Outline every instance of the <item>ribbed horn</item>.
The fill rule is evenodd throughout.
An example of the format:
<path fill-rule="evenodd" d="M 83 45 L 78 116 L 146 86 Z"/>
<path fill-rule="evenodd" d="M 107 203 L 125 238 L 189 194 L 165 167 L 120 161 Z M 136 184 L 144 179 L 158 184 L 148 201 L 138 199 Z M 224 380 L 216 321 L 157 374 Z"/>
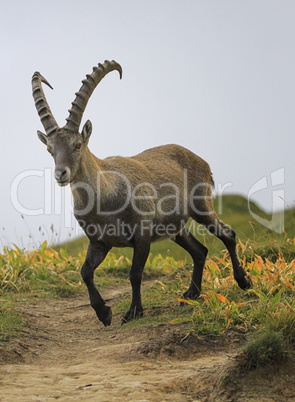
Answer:
<path fill-rule="evenodd" d="M 49 106 L 46 99 L 42 86 L 42 82 L 49 86 L 53 90 L 52 86 L 48 82 L 39 72 L 35 72 L 32 77 L 32 92 L 38 114 L 44 127 L 46 134 L 48 135 L 52 133 L 59 128 L 56 121 L 53 116 Z"/>
<path fill-rule="evenodd" d="M 87 78 L 81 81 L 83 84 L 79 91 L 80 92 L 75 93 L 76 97 L 72 103 L 72 107 L 69 111 L 69 117 L 65 120 L 68 120 L 64 128 L 72 132 L 78 132 L 82 117 L 89 99 L 94 90 L 100 81 L 110 72 L 116 70 L 120 73 L 120 80 L 122 77 L 122 68 L 119 64 L 114 61 L 110 61 L 106 60 L 103 64 L 98 63 L 98 66 L 93 67 L 93 73 L 85 75 Z"/>

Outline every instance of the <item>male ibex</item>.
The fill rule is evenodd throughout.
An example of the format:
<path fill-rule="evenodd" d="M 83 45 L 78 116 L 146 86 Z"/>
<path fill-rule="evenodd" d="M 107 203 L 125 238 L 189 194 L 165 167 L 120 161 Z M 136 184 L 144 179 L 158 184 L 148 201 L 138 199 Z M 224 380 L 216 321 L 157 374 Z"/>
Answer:
<path fill-rule="evenodd" d="M 60 186 L 70 184 L 74 201 L 74 215 L 90 240 L 86 258 L 81 270 L 82 277 L 87 286 L 91 304 L 101 322 L 106 326 L 110 325 L 112 316 L 111 308 L 107 306 L 95 286 L 93 281 L 94 271 L 102 262 L 112 247 L 133 247 L 134 251 L 130 275 L 132 290 L 132 300 L 130 308 L 123 318 L 124 323 L 144 315 L 141 300 L 141 289 L 142 272 L 150 250 L 151 243 L 166 238 L 171 238 L 191 255 L 194 265 L 191 283 L 188 289 L 184 294 L 184 298 L 195 299 L 200 295 L 202 275 L 207 249 L 184 226 L 190 217 L 207 228 L 212 233 L 222 240 L 229 252 L 233 264 L 234 277 L 241 288 L 246 289 L 252 285 L 240 263 L 236 251 L 235 232 L 221 222 L 214 210 L 211 195 L 212 177 L 209 165 L 202 159 L 183 147 L 175 145 L 167 145 L 149 149 L 133 157 L 109 157 L 102 160 L 93 155 L 88 148 L 88 143 L 92 130 L 92 124 L 88 119 L 80 133 L 79 128 L 86 105 L 93 91 L 104 76 L 113 70 L 117 70 L 122 78 L 122 70 L 120 65 L 114 61 L 106 61 L 94 68 L 92 73 L 86 76 L 69 112 L 66 125 L 60 129 L 54 118 L 46 100 L 41 83 L 50 84 L 36 71 L 32 78 L 32 88 L 35 104 L 46 134 L 37 131 L 39 139 L 45 144 L 55 161 L 55 177 Z"/>

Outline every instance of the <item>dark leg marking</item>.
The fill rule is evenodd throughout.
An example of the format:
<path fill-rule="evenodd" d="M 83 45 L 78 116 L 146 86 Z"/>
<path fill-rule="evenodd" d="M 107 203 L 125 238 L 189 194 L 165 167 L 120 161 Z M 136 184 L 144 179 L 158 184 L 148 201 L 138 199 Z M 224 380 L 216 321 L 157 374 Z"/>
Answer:
<path fill-rule="evenodd" d="M 184 248 L 191 256 L 193 260 L 194 266 L 192 275 L 192 279 L 189 287 L 187 291 L 183 295 L 184 298 L 190 299 L 194 299 L 198 298 L 201 292 L 201 286 L 203 271 L 204 266 L 208 250 L 205 246 L 201 243 L 185 228 L 181 233 L 176 236 L 174 240 L 177 244 Z"/>
<path fill-rule="evenodd" d="M 150 243 L 145 244 L 141 244 L 134 247 L 134 252 L 130 274 L 130 280 L 132 288 L 132 300 L 131 305 L 129 309 L 122 320 L 122 324 L 143 316 L 143 309 L 141 299 L 141 287 L 142 275 L 143 271 L 150 249 Z"/>
<path fill-rule="evenodd" d="M 103 261 L 111 247 L 106 246 L 103 242 L 90 242 L 89 244 L 87 253 L 85 261 L 81 269 L 81 274 L 84 281 L 87 287 L 92 308 L 94 309 L 99 319 L 105 326 L 109 326 L 111 324 L 112 314 L 110 307 L 106 306 L 105 302 L 96 288 L 93 279 L 95 270 Z"/>

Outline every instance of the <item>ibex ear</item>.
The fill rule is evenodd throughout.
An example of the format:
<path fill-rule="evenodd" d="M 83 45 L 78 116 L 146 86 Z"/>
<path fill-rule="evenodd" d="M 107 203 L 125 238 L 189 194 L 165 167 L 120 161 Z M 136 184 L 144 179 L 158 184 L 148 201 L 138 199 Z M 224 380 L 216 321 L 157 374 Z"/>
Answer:
<path fill-rule="evenodd" d="M 85 144 L 87 144 L 89 140 L 90 136 L 92 132 L 92 124 L 90 120 L 87 120 L 83 127 L 82 132 L 82 136 Z"/>
<path fill-rule="evenodd" d="M 43 133 L 39 131 L 37 131 L 38 138 L 46 145 L 47 145 L 47 136 Z"/>

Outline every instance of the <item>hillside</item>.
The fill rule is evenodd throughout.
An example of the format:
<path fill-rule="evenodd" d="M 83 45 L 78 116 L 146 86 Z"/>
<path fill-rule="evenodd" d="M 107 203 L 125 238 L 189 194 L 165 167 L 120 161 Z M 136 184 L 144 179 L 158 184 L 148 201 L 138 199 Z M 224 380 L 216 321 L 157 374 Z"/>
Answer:
<path fill-rule="evenodd" d="M 278 234 L 259 223 L 249 212 L 247 199 L 240 195 L 228 195 L 215 198 L 215 208 L 222 220 L 229 225 L 234 228 L 240 241 L 245 244 L 249 244 L 249 255 L 263 252 L 263 256 L 271 259 L 277 255 L 278 251 L 284 254 L 287 252 L 284 247 L 286 243 L 295 237 L 295 208 L 286 210 L 284 216 L 284 234 Z M 159 254 L 172 256 L 177 259 L 191 261 L 187 253 L 172 241 L 166 240 L 152 245 L 151 249 L 151 253 L 155 255 Z M 209 248 L 209 257 L 213 257 L 222 253 L 225 248 L 221 242 L 213 236 L 208 233 L 195 236 Z M 88 241 L 86 237 L 81 237 L 58 246 L 57 248 L 64 248 L 74 255 L 79 253 L 87 248 Z M 250 210 L 261 218 L 270 221 L 272 217 L 264 211 L 255 202 L 250 202 Z M 112 250 L 115 254 L 127 256 L 129 258 L 133 255 L 130 248 L 119 249 L 113 248 Z M 197 224 L 189 222 L 191 230 L 196 234 L 198 226 Z M 284 255 L 285 258 L 295 258 L 295 252 L 290 256 L 290 246 L 288 249 L 288 255 Z"/>

